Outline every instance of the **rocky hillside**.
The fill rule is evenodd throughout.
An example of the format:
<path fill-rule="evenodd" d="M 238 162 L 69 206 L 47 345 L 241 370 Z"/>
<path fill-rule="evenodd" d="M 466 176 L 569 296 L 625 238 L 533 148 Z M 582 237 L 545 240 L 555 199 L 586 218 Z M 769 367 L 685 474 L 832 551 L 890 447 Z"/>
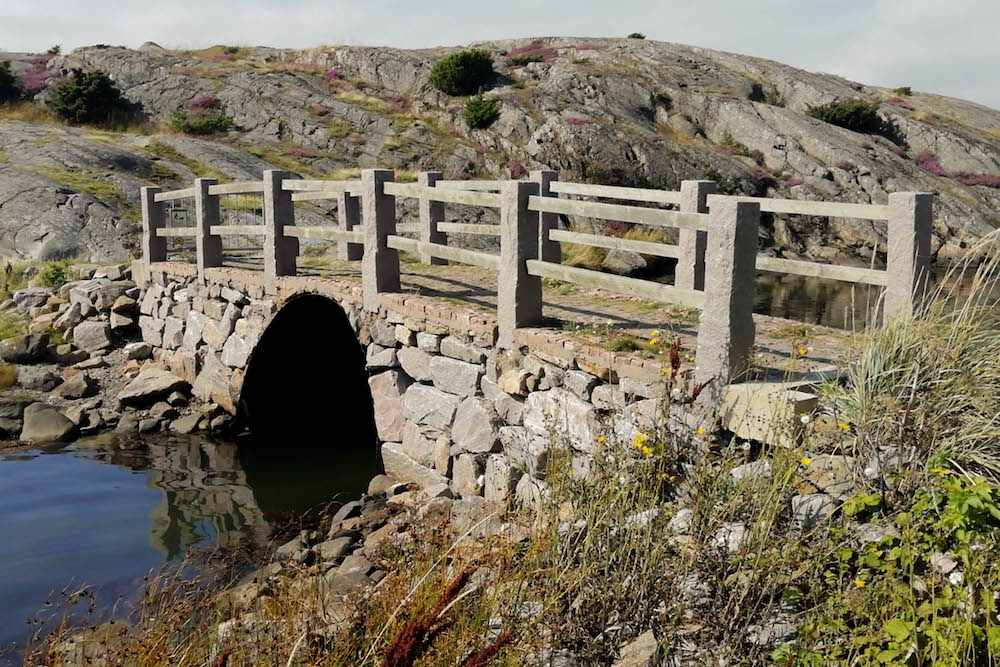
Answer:
<path fill-rule="evenodd" d="M 501 98 L 501 117 L 486 130 L 469 130 L 461 118 L 462 99 L 445 96 L 427 83 L 431 64 L 453 49 L 413 50 L 361 47 L 327 47 L 307 50 L 219 47 L 193 52 L 168 51 L 150 43 L 137 50 L 95 45 L 56 58 L 7 54 L 38 89 L 36 103 L 45 100 L 62 73 L 73 67 L 105 70 L 149 118 L 141 132 L 121 134 L 55 126 L 42 115 L 8 110 L 0 124 L 0 252 L 11 257 L 49 258 L 76 253 L 103 258 L 125 255 L 135 243 L 138 187 L 144 183 L 179 184 L 199 174 L 234 179 L 255 177 L 268 166 L 288 168 L 309 177 L 329 176 L 339 170 L 375 165 L 413 171 L 435 168 L 452 177 L 515 177 L 533 168 L 558 168 L 567 179 L 673 189 L 685 178 L 715 178 L 730 193 L 881 203 L 893 191 L 920 190 L 939 193 L 933 248 L 943 258 L 953 257 L 1000 223 L 1000 112 L 976 104 L 926 93 L 886 90 L 751 57 L 667 43 L 630 39 L 543 38 L 478 43 L 493 54 L 497 81 L 487 95 Z M 864 221 L 767 217 L 760 245 L 786 257 L 867 259 L 884 252 L 884 229 Z M 880 135 L 856 133 L 807 116 L 809 106 L 853 98 L 880 102 L 879 114 L 895 128 Z M 232 131 L 203 140 L 166 132 L 173 112 L 191 107 L 209 103 L 234 121 Z M 510 60 L 518 56 L 537 61 L 518 66 Z"/>

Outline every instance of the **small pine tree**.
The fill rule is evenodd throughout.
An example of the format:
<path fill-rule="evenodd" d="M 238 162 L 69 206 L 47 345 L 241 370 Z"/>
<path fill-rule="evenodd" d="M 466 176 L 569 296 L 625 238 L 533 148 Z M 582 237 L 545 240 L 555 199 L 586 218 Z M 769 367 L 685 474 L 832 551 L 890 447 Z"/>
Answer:
<path fill-rule="evenodd" d="M 497 120 L 500 114 L 500 100 L 495 98 L 490 99 L 484 98 L 481 92 L 479 94 L 467 100 L 462 112 L 463 119 L 471 129 L 483 129 L 487 128 Z"/>
<path fill-rule="evenodd" d="M 883 129 L 884 123 L 878 113 L 879 103 L 875 101 L 867 101 L 860 99 L 851 99 L 815 106 L 810 106 L 807 110 L 808 115 L 828 123 L 861 133 L 880 133 Z"/>
<path fill-rule="evenodd" d="M 128 114 L 130 105 L 116 85 L 103 71 L 97 70 L 86 72 L 74 68 L 68 81 L 57 88 L 48 104 L 56 114 L 71 124 L 105 124 L 111 122 L 116 116 Z"/>
<path fill-rule="evenodd" d="M 50 55 L 59 55 L 61 52 L 61 46 L 57 44 L 49 48 L 46 53 Z"/>
<path fill-rule="evenodd" d="M 23 94 L 21 86 L 17 78 L 12 71 L 9 61 L 0 61 L 0 104 L 12 102 L 19 100 Z"/>
<path fill-rule="evenodd" d="M 633 39 L 646 39 L 646 35 L 644 33 L 638 32 L 633 32 L 628 35 L 628 38 Z"/>
<path fill-rule="evenodd" d="M 488 51 L 481 49 L 472 49 L 450 55 L 440 60 L 432 67 L 429 77 L 430 83 L 439 90 L 449 95 L 470 95 L 492 83 L 494 76 L 492 57 Z"/>

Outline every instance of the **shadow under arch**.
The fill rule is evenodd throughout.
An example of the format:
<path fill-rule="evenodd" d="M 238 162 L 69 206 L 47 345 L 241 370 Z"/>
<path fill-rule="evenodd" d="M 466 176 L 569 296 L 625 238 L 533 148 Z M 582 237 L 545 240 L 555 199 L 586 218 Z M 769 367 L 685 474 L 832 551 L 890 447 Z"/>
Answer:
<path fill-rule="evenodd" d="M 365 366 L 365 354 L 344 311 L 332 300 L 321 295 L 306 294 L 292 297 L 274 317 L 261 336 L 249 360 L 239 402 L 238 418 L 249 432 L 240 438 L 240 459 L 257 502 L 265 515 L 274 512 L 303 511 L 335 498 L 344 501 L 361 496 L 372 477 L 382 471 L 372 403 Z"/>

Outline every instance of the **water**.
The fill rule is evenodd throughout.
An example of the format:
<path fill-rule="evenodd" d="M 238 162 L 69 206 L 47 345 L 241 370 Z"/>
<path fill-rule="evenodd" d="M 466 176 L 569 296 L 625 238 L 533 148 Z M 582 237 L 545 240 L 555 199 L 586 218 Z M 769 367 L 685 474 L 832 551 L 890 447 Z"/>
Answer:
<path fill-rule="evenodd" d="M 880 287 L 854 284 L 840 281 L 765 272 L 759 272 L 756 284 L 756 300 L 754 312 L 795 321 L 854 331 L 860 331 L 868 325 L 872 313 L 876 312 L 881 291 Z M 946 290 L 960 301 L 969 295 L 973 286 L 974 272 L 970 271 L 963 275 L 948 275 L 947 267 L 933 267 L 932 272 L 932 289 L 947 280 Z M 993 300 L 1000 297 L 1000 286 L 994 285 L 991 291 Z"/>
<path fill-rule="evenodd" d="M 275 521 L 331 501 L 358 497 L 371 477 L 365 461 L 332 460 L 333 453 L 289 451 L 287 444 L 271 447 L 243 447 L 201 439 L 163 439 L 146 442 L 141 449 L 122 450 L 108 437 L 65 445 L 0 453 L 0 646 L 23 646 L 29 630 L 26 620 L 38 614 L 52 616 L 45 603 L 58 604 L 61 592 L 89 585 L 97 592 L 99 617 L 126 615 L 143 586 L 145 575 L 180 561 L 190 549 L 234 544 L 247 538 L 264 543 Z M 14 653 L 7 662 L 17 665 Z"/>

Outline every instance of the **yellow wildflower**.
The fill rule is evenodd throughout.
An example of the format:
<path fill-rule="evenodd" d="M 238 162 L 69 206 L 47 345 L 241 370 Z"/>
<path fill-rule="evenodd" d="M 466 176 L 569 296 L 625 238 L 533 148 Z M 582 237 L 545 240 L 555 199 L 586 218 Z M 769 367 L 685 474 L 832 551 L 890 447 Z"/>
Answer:
<path fill-rule="evenodd" d="M 657 343 L 657 337 L 656 339 L 655 337 L 650 339 L 650 344 L 652 345 Z"/>
<path fill-rule="evenodd" d="M 674 481 L 676 480 L 676 476 L 672 475 L 669 477 L 669 481 L 673 482 Z"/>
<path fill-rule="evenodd" d="M 667 474 L 663 472 L 661 472 L 659 476 L 660 480 L 665 479 L 667 478 Z"/>
<path fill-rule="evenodd" d="M 645 435 L 642 433 L 638 433 L 635 437 L 636 441 L 642 443 L 645 439 Z"/>
<path fill-rule="evenodd" d="M 952 474 L 951 473 L 951 471 L 945 469 L 937 468 L 932 468 L 930 471 L 931 473 L 943 475 L 943 476 Z"/>
<path fill-rule="evenodd" d="M 658 336 L 658 331 L 654 330 L 651 334 L 651 337 L 655 337 L 654 338 Z"/>
<path fill-rule="evenodd" d="M 805 457 L 800 460 L 801 465 L 806 466 L 807 466 L 811 463 L 811 459 L 807 457 Z"/>
<path fill-rule="evenodd" d="M 643 454 L 644 454 L 648 455 L 652 453 L 652 450 L 647 446 L 642 446 L 641 450 Z"/>
<path fill-rule="evenodd" d="M 807 349 L 803 347 L 799 347 L 798 351 L 800 355 L 804 355 L 807 353 Z"/>
<path fill-rule="evenodd" d="M 853 582 L 855 586 L 859 588 L 863 588 L 866 586 L 866 582 L 860 578 L 856 578 Z"/>
<path fill-rule="evenodd" d="M 698 434 L 703 434 L 705 433 L 705 429 L 703 428 L 698 428 L 697 431 Z"/>
<path fill-rule="evenodd" d="M 845 423 L 841 423 L 837 426 L 841 429 L 845 431 L 850 431 L 851 429 L 850 425 Z"/>
<path fill-rule="evenodd" d="M 566 474 L 568 476 L 573 476 L 573 470 L 568 470 Z"/>
<path fill-rule="evenodd" d="M 606 441 L 606 440 L 605 436 L 601 436 L 596 440 L 600 443 L 602 443 Z"/>

